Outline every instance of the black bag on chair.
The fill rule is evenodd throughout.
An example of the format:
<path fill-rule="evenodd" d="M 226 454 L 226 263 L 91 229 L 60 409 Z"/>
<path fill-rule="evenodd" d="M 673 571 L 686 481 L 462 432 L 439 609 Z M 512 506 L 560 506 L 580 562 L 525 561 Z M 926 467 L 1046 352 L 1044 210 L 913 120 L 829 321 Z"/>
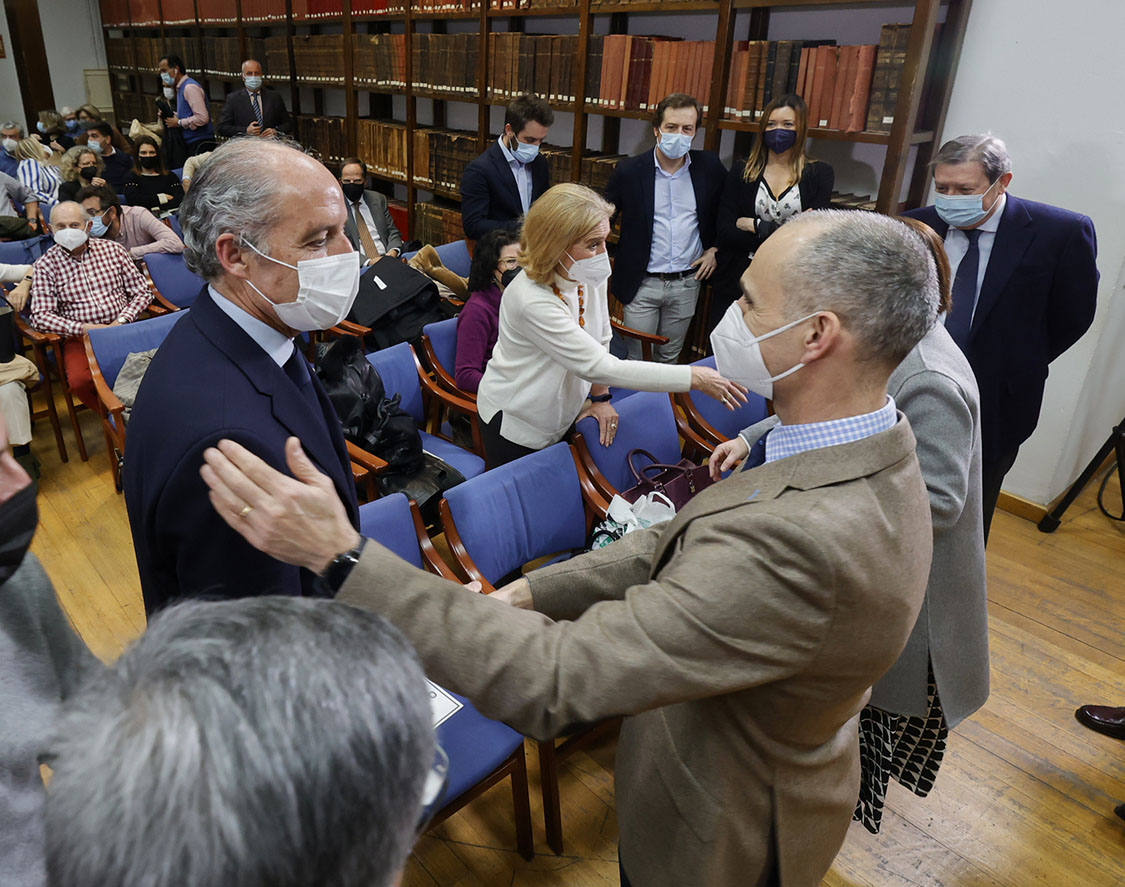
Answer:
<path fill-rule="evenodd" d="M 436 284 L 428 277 L 397 258 L 385 256 L 361 275 L 359 291 L 348 320 L 371 329 L 372 344 L 379 350 L 402 342 L 417 343 L 426 324 L 447 319 Z"/>

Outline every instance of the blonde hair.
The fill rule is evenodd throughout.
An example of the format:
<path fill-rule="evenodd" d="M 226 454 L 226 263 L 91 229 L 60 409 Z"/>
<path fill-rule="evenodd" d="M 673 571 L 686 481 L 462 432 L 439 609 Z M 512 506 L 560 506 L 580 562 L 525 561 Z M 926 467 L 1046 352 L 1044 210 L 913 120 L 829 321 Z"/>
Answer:
<path fill-rule="evenodd" d="M 81 145 L 75 145 L 66 151 L 62 156 L 59 163 L 61 178 L 65 181 L 78 181 L 80 176 L 77 165 L 82 156 L 88 154 L 94 156 L 98 178 L 103 176 L 104 164 L 97 152 L 87 146 Z"/>
<path fill-rule="evenodd" d="M 563 183 L 550 188 L 532 205 L 525 217 L 520 236 L 521 255 L 519 260 L 529 278 L 540 284 L 547 284 L 553 279 L 559 262 L 570 246 L 592 232 L 604 221 L 608 221 L 614 211 L 614 206 L 588 187 L 571 183 Z"/>
<path fill-rule="evenodd" d="M 18 159 L 23 160 L 32 159 L 44 164 L 50 163 L 51 150 L 36 139 L 28 137 L 18 141 L 15 155 Z"/>

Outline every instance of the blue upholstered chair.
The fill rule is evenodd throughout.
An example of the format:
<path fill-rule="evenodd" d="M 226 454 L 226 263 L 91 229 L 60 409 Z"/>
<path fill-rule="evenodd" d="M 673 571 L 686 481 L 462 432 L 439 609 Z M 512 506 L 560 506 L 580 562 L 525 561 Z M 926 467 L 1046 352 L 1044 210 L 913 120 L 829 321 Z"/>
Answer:
<path fill-rule="evenodd" d="M 180 239 L 183 240 L 184 235 L 182 226 L 177 213 L 174 213 L 167 218 L 170 226 Z"/>
<path fill-rule="evenodd" d="M 203 279 L 187 268 L 184 258 L 181 254 L 149 253 L 142 257 L 158 293 L 159 299 L 165 306 L 173 310 L 191 307 L 206 283 Z"/>
<path fill-rule="evenodd" d="M 495 784 L 510 776 L 518 850 L 528 860 L 534 854 L 526 766 L 522 735 L 503 724 L 483 717 L 465 697 L 450 693 L 464 706 L 437 728 L 437 738 L 449 758 L 448 782 L 438 810 L 430 820 L 431 827 L 446 819 Z M 416 505 L 399 492 L 360 506 L 360 532 L 383 545 L 415 567 L 428 569 L 438 575 L 457 581 L 455 574 L 441 560 L 429 539 Z"/>
<path fill-rule="evenodd" d="M 121 488 L 121 463 L 125 450 L 126 428 L 123 416 L 124 406 L 112 389 L 128 354 L 158 348 L 176 322 L 186 315 L 187 311 L 179 311 L 127 324 L 90 330 L 84 335 L 86 352 L 98 400 L 98 410 L 104 431 L 115 487 L 119 492 Z"/>
<path fill-rule="evenodd" d="M 400 343 L 388 348 L 369 353 L 367 359 L 379 373 L 387 396 L 400 395 L 400 407 L 413 417 L 420 430 L 424 450 L 440 458 L 458 470 L 467 479 L 482 473 L 485 469 L 485 462 L 482 456 L 455 444 L 436 427 L 427 428 L 427 398 L 437 398 L 443 407 L 469 417 L 473 430 L 474 442 L 480 446 L 479 453 L 483 452 L 475 406 L 438 386 L 423 370 L 410 343 Z"/>
<path fill-rule="evenodd" d="M 179 167 L 181 168 L 176 168 L 171 170 L 182 182 L 183 176 L 183 167 Z"/>
<path fill-rule="evenodd" d="M 715 399 L 695 390 L 689 392 L 674 394 L 673 399 L 679 410 L 675 416 L 682 431 L 691 430 L 706 442 L 712 449 L 723 441 L 731 439 L 741 430 L 765 418 L 768 414 L 767 401 L 758 394 L 747 393 L 747 403 L 732 411 Z M 715 360 L 712 355 L 692 364 L 715 369 Z"/>
<path fill-rule="evenodd" d="M 33 264 L 54 242 L 50 235 L 43 235 L 16 241 L 0 242 L 0 263 L 9 264 Z"/>
<path fill-rule="evenodd" d="M 480 581 L 486 592 L 530 562 L 546 558 L 550 562 L 565 559 L 584 547 L 593 513 L 584 506 L 583 493 L 573 450 L 563 442 L 492 469 L 447 491 L 440 505 L 442 525 L 447 543 L 465 578 Z M 558 747 L 553 739 L 537 742 L 541 776 L 547 843 L 557 853 L 563 853 L 558 762 L 618 725 L 615 719 L 568 736 Z"/>
<path fill-rule="evenodd" d="M 425 325 L 422 330 L 421 349 L 421 357 L 424 363 L 433 373 L 435 381 L 440 385 L 468 400 L 475 402 L 477 394 L 462 390 L 457 386 L 455 378 L 458 318 L 455 317 Z"/>
<path fill-rule="evenodd" d="M 472 258 L 468 248 L 467 241 L 462 239 L 439 245 L 435 248 L 445 267 L 456 274 L 468 278 L 471 269 Z"/>

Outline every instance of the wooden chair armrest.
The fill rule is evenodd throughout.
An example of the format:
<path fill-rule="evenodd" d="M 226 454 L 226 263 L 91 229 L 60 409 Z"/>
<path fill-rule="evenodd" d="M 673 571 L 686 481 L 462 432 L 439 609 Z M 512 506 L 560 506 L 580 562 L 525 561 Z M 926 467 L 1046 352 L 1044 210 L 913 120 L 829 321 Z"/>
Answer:
<path fill-rule="evenodd" d="M 362 338 L 371 332 L 370 328 L 355 323 L 350 321 L 345 320 L 328 330 L 338 336 L 345 335 Z"/>
<path fill-rule="evenodd" d="M 453 581 L 461 582 L 455 571 L 441 558 L 428 534 L 418 505 L 415 500 L 409 499 L 410 507 L 424 565 L 431 573 Z"/>
<path fill-rule="evenodd" d="M 609 500 L 595 485 L 583 466 L 576 447 L 571 443 L 570 448 L 576 467 L 583 499 L 586 506 L 587 516 L 587 535 L 591 531 L 595 523 L 605 518 L 608 514 Z"/>
<path fill-rule="evenodd" d="M 31 326 L 29 322 L 21 315 L 16 313 L 16 324 L 19 331 L 30 343 L 42 345 L 51 344 L 57 341 L 61 341 L 61 338 L 58 334 L 40 331 Z"/>
<path fill-rule="evenodd" d="M 112 415 L 120 428 L 122 414 L 125 407 L 104 378 L 93 349 L 88 333 L 84 333 L 82 338 L 85 351 L 97 397 L 103 418 Z"/>
<path fill-rule="evenodd" d="M 599 470 L 581 433 L 575 432 L 570 439 L 578 468 L 580 480 L 584 491 L 589 490 L 587 494 L 594 497 L 591 502 L 604 501 L 606 511 L 609 502 L 618 492 Z"/>
<path fill-rule="evenodd" d="M 669 343 L 669 338 L 658 334 L 648 333 L 627 326 L 620 322 L 611 319 L 611 323 L 613 330 L 625 336 L 655 345 L 662 345 Z"/>
<path fill-rule="evenodd" d="M 181 310 L 179 306 L 173 303 L 157 290 L 154 289 L 154 298 L 146 310 L 151 314 L 156 315 L 170 313 Z"/>
<path fill-rule="evenodd" d="M 699 412 L 692 400 L 689 393 L 675 393 L 673 397 L 674 412 L 677 418 L 677 424 L 682 436 L 686 436 L 685 432 L 691 431 L 699 438 L 706 442 L 712 450 L 726 439 L 723 435 L 708 422 Z"/>
<path fill-rule="evenodd" d="M 384 460 L 365 450 L 350 441 L 346 441 L 347 452 L 351 461 L 376 474 L 382 472 L 388 467 L 388 463 Z"/>

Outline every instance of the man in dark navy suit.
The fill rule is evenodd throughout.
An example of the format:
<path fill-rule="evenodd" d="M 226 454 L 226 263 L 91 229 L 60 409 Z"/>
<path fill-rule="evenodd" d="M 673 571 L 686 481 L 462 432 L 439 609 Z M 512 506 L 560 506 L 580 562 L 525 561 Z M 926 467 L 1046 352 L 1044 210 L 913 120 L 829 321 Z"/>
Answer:
<path fill-rule="evenodd" d="M 702 281 L 709 279 L 716 267 L 717 247 L 715 243 L 717 210 L 727 170 L 713 152 L 690 149 L 702 113 L 697 99 L 680 92 L 665 97 L 657 106 L 653 120 L 656 148 L 618 163 L 607 187 L 607 199 L 616 206 L 621 222 L 621 234 L 615 256 L 612 286 L 615 297 L 623 303 L 625 326 L 668 337 L 668 343 L 657 347 L 653 355 L 659 362 L 676 362 L 694 313 Z M 629 339 L 630 359 L 641 360 L 640 342 Z"/>
<path fill-rule="evenodd" d="M 209 284 L 162 344 L 142 382 L 129 426 L 122 478 L 147 613 L 184 597 L 230 598 L 261 594 L 328 595 L 335 590 L 320 577 L 258 553 L 216 515 L 199 474 L 204 450 L 224 438 L 236 438 L 275 467 L 285 471 L 285 442 L 297 436 L 309 457 L 332 479 L 353 523 L 357 523 L 355 488 L 340 424 L 327 397 L 292 340 L 302 331 L 330 327 L 347 313 L 358 289 L 359 262 L 344 233 L 347 213 L 340 185 L 319 162 L 282 142 L 235 139 L 216 150 L 196 178 L 179 213 L 185 226 L 185 260 Z"/>
<path fill-rule="evenodd" d="M 1036 428 L 1049 364 L 1072 345 L 1087 331 L 1094 317 L 1099 274 L 1096 265 L 1096 238 L 1092 220 L 1085 215 L 1006 194 L 1012 175 L 1010 158 L 1003 142 L 990 135 L 966 135 L 944 143 L 933 163 L 936 204 L 906 213 L 925 222 L 943 237 L 954 277 L 952 309 L 945 319 L 947 329 L 965 352 L 976 375 L 980 393 L 983 456 L 982 481 L 986 538 L 1004 477 L 1015 462 L 1020 446 Z"/>
<path fill-rule="evenodd" d="M 245 88 L 233 91 L 228 95 L 217 130 L 220 135 L 228 138 L 246 135 L 272 139 L 279 134 L 287 135 L 292 133 L 292 121 L 283 99 L 275 90 L 263 87 L 264 76 L 261 63 L 253 59 L 248 59 L 242 63 L 242 77 Z"/>
<path fill-rule="evenodd" d="M 546 100 L 525 92 L 509 104 L 506 110 L 504 131 L 497 141 L 467 167 L 463 175 L 461 187 L 463 229 L 468 239 L 477 240 L 490 230 L 515 226 L 533 202 L 550 187 L 548 162 L 538 153 L 555 118 Z"/>

